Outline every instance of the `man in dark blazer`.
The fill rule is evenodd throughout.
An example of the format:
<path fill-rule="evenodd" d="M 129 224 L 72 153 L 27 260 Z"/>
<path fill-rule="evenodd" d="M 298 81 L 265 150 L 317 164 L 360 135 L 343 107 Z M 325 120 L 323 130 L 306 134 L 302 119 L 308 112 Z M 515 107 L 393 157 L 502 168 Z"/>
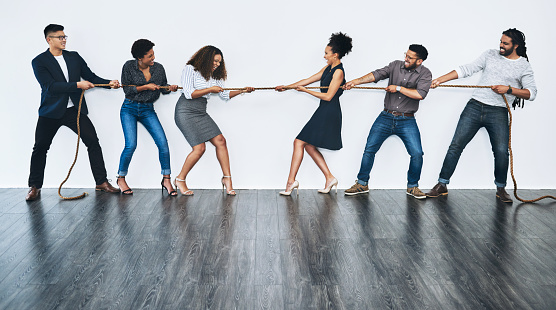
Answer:
<path fill-rule="evenodd" d="M 111 81 L 100 78 L 91 71 L 84 60 L 77 52 L 65 51 L 67 37 L 63 31 L 64 27 L 60 25 L 50 24 L 44 30 L 45 39 L 49 45 L 49 49 L 35 57 L 32 62 L 33 71 L 41 87 L 41 103 L 39 109 L 39 118 L 37 123 L 28 184 L 30 188 L 25 200 L 34 200 L 40 197 L 40 190 L 43 184 L 47 152 L 57 131 L 61 126 L 65 126 L 77 133 L 77 110 L 82 90 L 90 89 L 96 84 L 109 84 L 111 88 L 118 88 L 120 83 L 116 80 Z M 94 126 L 87 116 L 88 111 L 85 99 L 83 97 L 80 119 L 81 138 L 87 149 L 91 168 L 96 184 L 96 190 L 115 193 L 120 191 L 108 182 L 102 152 Z"/>

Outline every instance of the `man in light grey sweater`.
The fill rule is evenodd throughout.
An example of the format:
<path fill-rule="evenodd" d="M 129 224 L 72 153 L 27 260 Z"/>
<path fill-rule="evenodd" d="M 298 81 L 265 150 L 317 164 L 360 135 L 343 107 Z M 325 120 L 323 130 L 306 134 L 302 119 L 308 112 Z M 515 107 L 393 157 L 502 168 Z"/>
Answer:
<path fill-rule="evenodd" d="M 448 194 L 447 185 L 455 169 L 462 152 L 480 128 L 485 127 L 489 135 L 495 162 L 494 173 L 497 190 L 496 197 L 502 201 L 511 203 L 512 199 L 505 189 L 509 162 L 509 121 L 506 106 L 501 94 L 506 94 L 507 100 L 514 101 L 514 106 L 524 99 L 531 101 L 535 99 L 537 92 L 533 71 L 526 55 L 525 37 L 523 33 L 514 28 L 503 31 L 499 50 L 492 49 L 485 52 L 471 64 L 464 65 L 432 81 L 431 88 L 435 88 L 442 83 L 455 79 L 467 77 L 483 70 L 479 85 L 491 86 L 491 89 L 485 88 L 475 90 L 471 98 L 461 114 L 455 133 L 444 160 L 437 184 L 427 193 L 427 197 L 436 197 Z"/>

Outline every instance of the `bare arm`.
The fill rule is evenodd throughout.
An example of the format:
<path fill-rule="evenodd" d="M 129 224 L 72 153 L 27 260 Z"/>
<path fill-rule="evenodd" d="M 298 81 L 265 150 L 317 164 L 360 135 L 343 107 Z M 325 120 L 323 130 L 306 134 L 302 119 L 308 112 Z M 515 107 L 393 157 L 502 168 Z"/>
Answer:
<path fill-rule="evenodd" d="M 441 84 L 451 80 L 458 79 L 458 75 L 456 71 L 454 70 L 452 70 L 452 71 L 438 78 L 433 80 L 431 84 L 431 88 L 433 88 L 433 89 L 437 87 Z"/>
<path fill-rule="evenodd" d="M 362 77 L 361 77 L 348 82 L 342 88 L 348 90 L 355 86 L 360 84 L 371 83 L 375 81 L 375 78 L 372 72 Z"/>
<path fill-rule="evenodd" d="M 400 86 L 400 93 L 412 99 L 421 100 L 423 99 L 422 95 L 415 89 L 406 88 Z M 386 87 L 386 91 L 390 93 L 395 93 L 397 92 L 396 87 L 397 89 L 397 85 L 390 85 Z"/>
<path fill-rule="evenodd" d="M 158 90 L 159 88 L 159 86 L 153 83 L 149 83 L 141 86 L 136 86 L 137 92 L 141 92 L 147 90 L 152 90 L 150 91 Z"/>
<path fill-rule="evenodd" d="M 222 91 L 223 91 L 221 87 L 217 86 L 213 86 L 208 88 L 202 89 L 198 89 L 193 91 L 191 95 L 192 99 L 200 98 L 201 97 L 210 93 L 218 93 Z"/>
<path fill-rule="evenodd" d="M 512 88 L 512 95 L 517 96 L 515 97 L 521 98 L 527 100 L 530 98 L 530 91 L 527 89 Z M 493 85 L 491 88 L 495 93 L 500 94 L 506 94 L 509 89 L 509 86 L 503 85 Z"/>
<path fill-rule="evenodd" d="M 255 89 L 252 87 L 245 87 L 244 89 L 240 90 L 230 91 L 229 98 L 230 96 L 230 99 L 240 94 L 246 93 L 250 93 L 254 91 Z"/>
<path fill-rule="evenodd" d="M 281 85 L 276 87 L 275 90 L 279 91 L 283 91 L 287 89 L 288 88 L 296 88 L 299 86 L 305 86 L 320 80 L 324 71 L 325 70 L 327 66 L 323 67 L 320 71 L 308 78 L 304 79 L 292 84 L 285 86 Z"/>
<path fill-rule="evenodd" d="M 344 75 L 343 70 L 336 70 L 334 73 L 332 80 L 328 88 L 328 91 L 325 93 L 314 91 L 309 90 L 302 86 L 298 86 L 297 89 L 298 91 L 302 91 L 314 96 L 322 100 L 329 101 L 333 98 L 340 87 L 341 84 L 344 78 Z"/>

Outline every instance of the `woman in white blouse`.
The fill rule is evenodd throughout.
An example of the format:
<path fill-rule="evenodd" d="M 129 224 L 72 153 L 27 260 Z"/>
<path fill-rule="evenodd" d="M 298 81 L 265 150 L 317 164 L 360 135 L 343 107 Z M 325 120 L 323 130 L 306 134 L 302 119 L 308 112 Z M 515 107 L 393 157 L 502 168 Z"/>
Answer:
<path fill-rule="evenodd" d="M 182 93 L 176 105 L 175 112 L 175 122 L 192 148 L 191 153 L 187 156 L 180 173 L 176 177 L 174 183 L 183 195 L 193 195 L 193 191 L 189 190 L 185 181 L 188 174 L 204 153 L 206 148 L 205 144 L 208 140 L 215 146 L 217 158 L 221 166 L 223 174 L 221 182 L 228 195 L 235 195 L 232 184 L 228 152 L 226 141 L 219 128 L 206 111 L 207 100 L 211 94 L 218 94 L 225 101 L 245 92 L 251 93 L 255 88 L 247 87 L 242 90 L 230 91 L 223 90 L 224 82 L 227 76 L 222 52 L 214 46 L 205 46 L 195 53 L 184 68 L 182 74 Z"/>

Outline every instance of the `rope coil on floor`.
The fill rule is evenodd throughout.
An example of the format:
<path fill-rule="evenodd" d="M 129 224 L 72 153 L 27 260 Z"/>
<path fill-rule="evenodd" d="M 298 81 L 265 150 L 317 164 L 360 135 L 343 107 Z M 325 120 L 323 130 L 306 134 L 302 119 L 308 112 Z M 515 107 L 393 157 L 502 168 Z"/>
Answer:
<path fill-rule="evenodd" d="M 548 198 L 556 200 L 556 196 L 547 195 L 529 200 L 523 199 L 517 195 L 517 183 L 514 175 L 513 162 L 513 152 L 511 144 L 512 138 L 512 124 L 513 118 L 510 107 L 505 94 L 501 94 L 504 100 L 509 116 L 509 144 L 510 170 L 511 176 L 514 186 L 514 196 L 520 201 L 526 203 L 533 203 Z M 78 156 L 80 137 L 80 126 L 79 122 L 83 96 L 84 96 L 85 90 L 83 90 L 79 101 L 77 117 L 77 129 L 78 133 L 75 157 L 66 177 L 59 186 L 58 195 L 65 200 L 74 200 L 83 198 L 88 195 L 87 191 L 80 195 L 72 197 L 66 197 L 61 194 L 61 189 L 63 185 L 68 179 L 75 164 Z M 438 87 L 453 88 L 491 88 L 491 86 L 465 85 L 438 85 Z M 351 89 L 381 90 L 385 90 L 385 87 L 368 87 L 356 86 Z M 260 87 L 258 88 L 254 88 L 254 90 L 275 90 L 275 87 Z M 320 87 L 304 87 L 308 89 L 327 89 L 325 85 Z M 246 90 L 245 86 L 244 88 L 223 88 L 223 90 Z M 110 86 L 109 84 L 94 84 L 95 87 L 105 87 Z M 120 85 L 120 87 L 133 87 L 138 85 Z M 170 86 L 159 86 L 159 88 L 169 89 Z M 284 87 L 284 89 L 294 89 L 297 87 Z M 178 87 L 178 89 L 183 89 L 182 87 Z"/>

